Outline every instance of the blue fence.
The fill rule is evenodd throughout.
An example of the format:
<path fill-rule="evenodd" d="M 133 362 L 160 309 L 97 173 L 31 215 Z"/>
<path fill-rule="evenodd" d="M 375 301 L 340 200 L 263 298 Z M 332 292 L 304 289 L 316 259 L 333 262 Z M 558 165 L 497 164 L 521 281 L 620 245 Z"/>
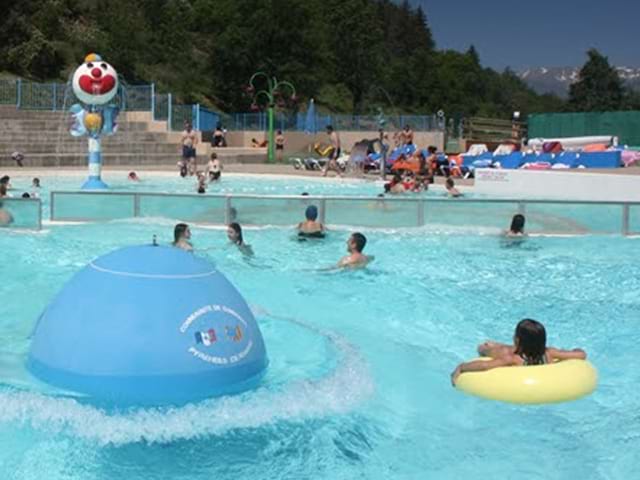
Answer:
<path fill-rule="evenodd" d="M 147 85 L 121 86 L 115 101 L 123 111 L 134 111 L 151 112 L 154 120 L 166 121 L 168 130 L 182 130 L 184 121 L 190 121 L 196 130 L 213 131 L 218 125 L 230 131 L 266 131 L 268 127 L 268 117 L 266 112 L 227 114 L 213 111 L 198 104 L 177 105 L 171 93 L 156 93 L 155 84 Z M 69 85 L 62 83 L 39 83 L 18 79 L 16 80 L 0 80 L 0 105 L 14 105 L 18 108 L 28 110 L 59 111 L 67 109 L 77 101 Z M 316 114 L 315 123 L 316 130 L 323 131 L 328 124 L 339 130 L 346 131 L 374 131 L 379 129 L 379 117 L 375 115 L 330 115 Z M 387 115 L 385 119 L 385 130 L 398 130 L 409 124 L 414 131 L 425 131 L 444 130 L 445 126 L 444 119 L 433 115 Z M 307 112 L 289 113 L 277 112 L 275 116 L 275 128 L 285 131 L 304 131 L 306 126 Z"/>

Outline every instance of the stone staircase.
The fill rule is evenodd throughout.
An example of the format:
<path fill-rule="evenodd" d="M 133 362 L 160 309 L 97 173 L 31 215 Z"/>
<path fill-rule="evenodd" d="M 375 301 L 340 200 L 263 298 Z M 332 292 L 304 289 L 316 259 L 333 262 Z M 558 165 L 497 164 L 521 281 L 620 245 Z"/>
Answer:
<path fill-rule="evenodd" d="M 68 133 L 70 118 L 66 113 L 20 110 L 12 106 L 0 106 L 0 167 L 16 167 L 15 162 L 10 158 L 13 152 L 18 151 L 24 154 L 24 166 L 33 167 L 81 166 L 87 165 L 87 137 L 75 138 Z M 102 152 L 103 164 L 107 166 L 164 166 L 174 168 L 181 157 L 180 132 L 168 132 L 166 122 L 153 121 L 149 112 L 126 112 L 118 117 L 118 131 L 114 136 L 102 138 Z M 197 147 L 198 162 L 201 166 L 207 161 L 212 151 L 216 151 L 222 163 L 264 163 L 266 159 L 266 149 L 260 149 L 240 147 L 212 148 L 210 144 L 200 142 Z"/>

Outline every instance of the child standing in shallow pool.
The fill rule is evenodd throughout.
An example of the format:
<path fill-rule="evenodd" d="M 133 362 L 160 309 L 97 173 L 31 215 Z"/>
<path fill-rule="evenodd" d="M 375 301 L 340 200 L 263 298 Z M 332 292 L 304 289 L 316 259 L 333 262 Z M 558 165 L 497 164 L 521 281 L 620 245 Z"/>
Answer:
<path fill-rule="evenodd" d="M 586 354 L 582 349 L 564 350 L 546 347 L 546 332 L 544 327 L 541 323 L 531 319 L 524 319 L 517 324 L 514 336 L 514 345 L 509 345 L 488 341 L 478 346 L 478 353 L 483 356 L 490 357 L 492 360 L 485 361 L 479 360 L 463 363 L 457 366 L 451 376 L 453 386 L 459 375 L 465 372 L 484 371 L 499 367 L 512 366 L 524 366 L 549 364 L 558 361 L 572 359 L 586 359 Z"/>

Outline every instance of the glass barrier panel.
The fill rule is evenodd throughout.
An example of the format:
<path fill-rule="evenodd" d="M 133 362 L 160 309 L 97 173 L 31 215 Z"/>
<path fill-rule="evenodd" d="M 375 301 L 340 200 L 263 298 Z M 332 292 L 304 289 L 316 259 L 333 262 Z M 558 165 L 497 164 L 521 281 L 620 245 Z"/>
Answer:
<path fill-rule="evenodd" d="M 182 195 L 160 194 L 138 194 L 138 216 L 145 217 L 158 217 L 169 218 L 188 222 L 192 222 L 214 224 L 224 224 L 225 220 L 225 212 L 226 198 L 203 195 Z"/>
<path fill-rule="evenodd" d="M 629 234 L 636 235 L 640 235 L 640 205 L 629 205 Z"/>
<path fill-rule="evenodd" d="M 528 203 L 525 210 L 526 222 L 526 232 L 536 233 L 567 235 L 600 234 L 604 233 L 613 234 L 620 234 L 622 230 L 622 223 L 623 209 L 622 205 L 592 204 L 550 203 Z"/>
<path fill-rule="evenodd" d="M 3 198 L 0 201 L 0 227 L 40 230 L 41 226 L 41 203 L 39 199 Z"/>
<path fill-rule="evenodd" d="M 111 220 L 135 217 L 134 195 L 122 193 L 66 192 L 53 192 L 50 210 L 51 220 L 62 221 L 88 221 Z"/>
<path fill-rule="evenodd" d="M 369 199 L 326 199 L 326 209 L 325 220 L 327 224 L 360 227 L 374 227 L 391 228 L 414 227 L 419 226 L 419 217 L 420 201 L 412 200 L 410 201 L 373 197 Z"/>
<path fill-rule="evenodd" d="M 479 202 L 452 198 L 438 201 L 425 201 L 424 217 L 425 225 L 428 230 L 451 232 L 467 232 L 497 234 L 509 228 L 513 215 L 518 214 L 518 202 Z"/>
<path fill-rule="evenodd" d="M 294 226 L 305 219 L 305 211 L 309 205 L 316 205 L 320 211 L 320 205 L 321 199 L 304 197 L 296 198 L 273 198 L 233 197 L 231 199 L 230 220 L 241 224 L 258 225 Z"/>

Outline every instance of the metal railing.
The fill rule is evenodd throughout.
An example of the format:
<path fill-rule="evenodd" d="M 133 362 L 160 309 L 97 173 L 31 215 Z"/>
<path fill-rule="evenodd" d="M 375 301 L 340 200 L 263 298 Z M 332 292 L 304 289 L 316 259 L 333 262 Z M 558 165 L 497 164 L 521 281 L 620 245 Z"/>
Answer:
<path fill-rule="evenodd" d="M 212 111 L 199 104 L 178 104 L 171 93 L 158 93 L 154 83 L 145 85 L 121 85 L 114 102 L 124 111 L 134 111 L 151 112 L 154 119 L 160 121 L 167 121 L 167 130 L 182 131 L 184 119 L 190 121 L 196 130 L 213 130 L 219 125 L 231 131 L 265 131 L 267 127 L 267 112 L 237 113 L 226 114 Z M 68 109 L 76 100 L 68 84 L 62 83 L 40 83 L 19 79 L 14 80 L 0 80 L 0 105 L 15 105 L 18 109 L 49 111 L 57 111 Z M 324 114 L 316 113 L 313 123 L 315 130 L 323 131 L 328 124 L 342 131 L 377 131 L 379 127 L 379 115 L 366 115 Z M 409 124 L 416 131 L 442 131 L 445 127 L 444 119 L 435 115 L 387 115 L 385 119 L 385 130 L 399 130 Z M 307 112 L 276 112 L 275 128 L 285 131 L 305 131 L 307 127 Z"/>
<path fill-rule="evenodd" d="M 58 191 L 51 193 L 50 213 L 52 221 L 102 221 L 140 217 L 161 217 L 202 224 L 223 225 L 233 221 L 256 226 L 285 226 L 298 224 L 307 206 L 313 204 L 318 206 L 320 220 L 334 226 L 377 228 L 400 228 L 433 227 L 439 230 L 468 230 L 487 229 L 492 232 L 506 228 L 514 214 L 521 213 L 527 215 L 527 229 L 528 233 L 578 235 L 583 234 L 640 234 L 640 202 L 612 202 L 463 198 L 454 199 L 426 197 L 420 198 L 403 198 L 339 196 L 218 195 L 128 192 L 80 192 Z"/>
<path fill-rule="evenodd" d="M 0 218 L 4 219 L 0 225 L 0 233 L 6 228 L 13 229 L 42 230 L 42 201 L 38 198 L 18 198 L 4 197 L 0 199 Z M 6 223 L 7 219 L 10 220 Z"/>

